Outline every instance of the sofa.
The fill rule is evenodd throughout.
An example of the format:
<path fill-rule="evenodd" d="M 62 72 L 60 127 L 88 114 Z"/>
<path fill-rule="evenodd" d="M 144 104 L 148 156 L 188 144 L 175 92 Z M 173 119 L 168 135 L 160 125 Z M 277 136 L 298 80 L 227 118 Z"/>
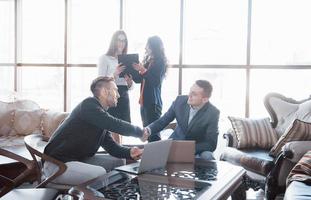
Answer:
<path fill-rule="evenodd" d="M 268 200 L 273 199 L 279 194 L 284 193 L 286 188 L 286 177 L 297 162 L 296 157 L 301 157 L 300 152 L 305 152 L 307 148 L 311 148 L 311 139 L 310 128 L 305 127 L 310 127 L 311 115 L 311 97 L 300 101 L 289 98 L 277 93 L 268 93 L 264 100 L 264 104 L 271 118 L 257 119 L 244 119 L 230 118 L 234 130 L 229 131 L 223 136 L 227 141 L 227 146 L 221 155 L 221 160 L 229 162 L 233 164 L 241 166 L 247 170 L 247 174 L 244 178 L 243 183 L 233 196 L 233 199 L 246 199 L 246 191 L 250 188 L 255 190 L 262 189 L 265 191 L 265 196 Z M 247 127 L 252 134 L 240 134 L 244 132 L 237 130 L 242 127 Z M 308 132 L 306 136 L 300 134 Z M 295 136 L 301 136 L 300 140 Z M 254 125 L 251 128 L 250 124 Z M 243 125 L 248 124 L 249 126 Z"/>
<path fill-rule="evenodd" d="M 67 117 L 68 113 L 62 112 L 57 112 L 40 108 L 40 107 L 36 102 L 29 100 L 19 100 L 12 102 L 4 102 L 0 101 L 0 148 L 11 152 L 29 160 L 33 160 L 31 156 L 24 144 L 24 137 L 30 134 L 37 133 L 49 138 L 62 121 Z M 0 174 L 5 176 L 9 178 L 14 178 L 18 175 L 22 173 L 26 170 L 26 166 L 22 163 L 4 156 L 0 156 Z M 0 186 L 3 184 L 0 180 Z"/>
<path fill-rule="evenodd" d="M 36 102 L 29 100 L 20 100 L 13 102 L 0 102 L 0 148 L 6 148 L 19 147 L 24 146 L 24 136 L 35 133 L 41 134 L 49 138 L 62 121 L 67 117 L 68 113 L 62 112 L 57 112 L 41 108 Z"/>

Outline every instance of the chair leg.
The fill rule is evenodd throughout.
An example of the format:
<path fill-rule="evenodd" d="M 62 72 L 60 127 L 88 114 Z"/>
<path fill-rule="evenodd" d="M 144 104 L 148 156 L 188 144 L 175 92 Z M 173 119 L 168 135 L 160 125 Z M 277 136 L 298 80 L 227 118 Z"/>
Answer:
<path fill-rule="evenodd" d="M 244 181 L 243 181 L 241 185 L 231 194 L 231 199 L 234 200 L 246 200 L 246 187 Z"/>

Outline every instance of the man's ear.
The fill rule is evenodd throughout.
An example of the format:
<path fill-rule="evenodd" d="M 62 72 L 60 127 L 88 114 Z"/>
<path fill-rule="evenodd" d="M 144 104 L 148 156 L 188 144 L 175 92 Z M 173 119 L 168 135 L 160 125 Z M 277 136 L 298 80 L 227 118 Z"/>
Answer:
<path fill-rule="evenodd" d="M 101 96 L 107 97 L 108 95 L 108 90 L 104 87 L 102 87 L 100 92 L 101 94 Z"/>
<path fill-rule="evenodd" d="M 207 103 L 209 101 L 209 97 L 204 97 L 203 100 L 204 103 Z"/>

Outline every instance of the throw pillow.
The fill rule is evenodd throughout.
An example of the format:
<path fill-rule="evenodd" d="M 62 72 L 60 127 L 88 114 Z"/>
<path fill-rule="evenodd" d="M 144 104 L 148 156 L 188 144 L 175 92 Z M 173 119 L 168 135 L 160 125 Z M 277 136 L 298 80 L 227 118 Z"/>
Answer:
<path fill-rule="evenodd" d="M 39 109 L 37 110 L 30 111 L 22 110 L 15 110 L 14 120 L 13 124 L 13 128 L 11 132 L 10 133 L 11 136 L 20 135 L 26 135 L 34 133 L 40 133 L 41 131 L 41 117 L 43 113 L 44 110 L 43 109 Z"/>
<path fill-rule="evenodd" d="M 288 128 L 285 132 L 279 139 L 277 142 L 270 151 L 270 155 L 273 156 L 277 156 L 281 150 L 284 145 L 288 142 L 293 141 L 306 141 L 311 140 L 311 123 L 305 122 L 298 119 L 295 119 L 294 121 Z"/>
<path fill-rule="evenodd" d="M 55 112 L 48 110 L 44 112 L 42 119 L 43 123 L 42 125 L 42 129 L 43 135 L 48 137 L 49 138 L 68 115 L 68 113 L 62 112 Z"/>
<path fill-rule="evenodd" d="M 8 111 L 5 113 L 0 114 L 0 136 L 8 136 L 11 131 L 13 126 L 14 114 L 14 110 L 10 110 L 12 111 Z"/>
<path fill-rule="evenodd" d="M 255 147 L 265 149 L 270 149 L 277 141 L 277 136 L 275 131 L 271 126 L 269 118 L 257 119 L 250 119 L 244 118 L 230 117 L 231 116 L 228 117 L 231 122 L 234 132 L 238 141 L 237 147 L 238 149 L 247 148 L 251 148 Z"/>

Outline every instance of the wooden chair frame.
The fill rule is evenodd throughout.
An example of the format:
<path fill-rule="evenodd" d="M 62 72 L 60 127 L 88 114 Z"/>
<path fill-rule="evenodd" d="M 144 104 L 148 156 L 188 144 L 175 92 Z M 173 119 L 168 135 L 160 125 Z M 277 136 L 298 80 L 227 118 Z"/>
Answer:
<path fill-rule="evenodd" d="M 13 188 L 17 187 L 26 181 L 29 180 L 29 177 L 34 174 L 35 170 L 35 164 L 34 162 L 16 154 L 12 152 L 2 148 L 0 148 L 0 155 L 7 157 L 22 163 L 26 166 L 26 170 L 24 171 L 14 179 L 9 178 L 2 175 L 0 175 L 0 178 L 4 185 L 1 189 L 0 193 L 0 197 L 2 196 L 13 189 Z"/>
<path fill-rule="evenodd" d="M 47 141 L 47 138 L 42 135 L 37 134 L 33 134 L 25 137 L 24 140 L 26 147 L 30 153 L 33 159 L 35 164 L 35 168 L 37 175 L 38 184 L 36 188 L 40 188 L 44 187 L 53 180 L 57 177 L 64 173 L 67 168 L 67 167 L 64 163 L 49 156 L 43 153 L 44 147 L 43 149 L 41 145 L 39 148 L 36 144 L 43 141 Z M 52 163 L 58 166 L 58 170 L 53 174 L 45 179 L 46 180 L 42 180 L 42 170 L 44 160 Z M 41 160 L 38 160 L 37 157 L 41 158 Z"/>

